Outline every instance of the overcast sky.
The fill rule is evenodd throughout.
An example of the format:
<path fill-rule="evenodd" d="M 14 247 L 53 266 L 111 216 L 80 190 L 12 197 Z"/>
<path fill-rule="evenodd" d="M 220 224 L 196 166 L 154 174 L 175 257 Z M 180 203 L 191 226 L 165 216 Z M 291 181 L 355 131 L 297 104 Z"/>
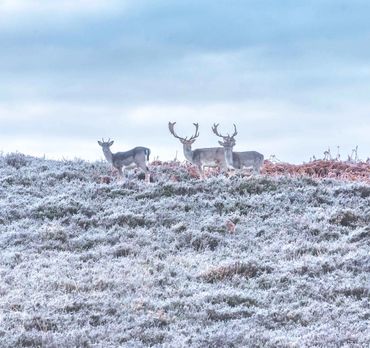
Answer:
<path fill-rule="evenodd" d="M 291 0 L 219 1 L 209 0 L 167 1 L 121 0 L 0 0 L 0 149 L 3 153 L 18 151 L 28 154 L 53 158 L 81 158 L 92 160 L 104 158 L 96 141 L 102 137 L 115 139 L 112 151 L 127 150 L 137 145 L 150 146 L 154 158 L 173 159 L 177 150 L 182 158 L 182 145 L 168 133 L 167 121 L 176 121 L 179 135 L 191 135 L 194 121 L 200 123 L 200 136 L 193 148 L 217 146 L 217 139 L 210 131 L 212 123 L 218 122 L 222 132 L 232 132 L 232 122 L 238 126 L 236 150 L 256 150 L 268 157 L 273 154 L 282 160 L 297 163 L 308 160 L 314 154 L 319 158 L 329 146 L 335 154 L 338 144 L 343 158 L 358 144 L 360 157 L 366 159 L 370 154 L 370 2 L 365 0 Z"/>

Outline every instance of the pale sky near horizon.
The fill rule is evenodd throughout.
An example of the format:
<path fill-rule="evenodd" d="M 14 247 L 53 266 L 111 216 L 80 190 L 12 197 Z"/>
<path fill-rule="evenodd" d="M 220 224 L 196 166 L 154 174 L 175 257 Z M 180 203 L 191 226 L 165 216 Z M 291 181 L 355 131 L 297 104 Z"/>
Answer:
<path fill-rule="evenodd" d="M 200 136 L 193 148 L 218 146 L 217 139 L 210 131 L 213 122 L 220 123 L 220 131 L 231 132 L 233 122 L 238 126 L 236 151 L 256 150 L 268 157 L 273 154 L 281 160 L 296 163 L 308 161 L 311 156 L 321 157 L 329 146 L 335 155 L 339 144 L 342 159 L 358 144 L 362 160 L 370 156 L 370 2 L 334 0 L 278 1 L 268 0 L 206 1 L 84 0 L 0 0 L 0 150 L 4 153 L 19 151 L 26 154 L 54 158 L 81 158 L 89 160 L 102 159 L 103 155 L 96 141 L 102 137 L 115 139 L 112 152 L 127 150 L 138 145 L 150 147 L 154 158 L 173 159 L 177 150 L 179 159 L 183 158 L 181 144 L 168 133 L 167 121 L 177 121 L 177 132 L 181 135 L 191 135 L 194 121 L 200 123 Z"/>

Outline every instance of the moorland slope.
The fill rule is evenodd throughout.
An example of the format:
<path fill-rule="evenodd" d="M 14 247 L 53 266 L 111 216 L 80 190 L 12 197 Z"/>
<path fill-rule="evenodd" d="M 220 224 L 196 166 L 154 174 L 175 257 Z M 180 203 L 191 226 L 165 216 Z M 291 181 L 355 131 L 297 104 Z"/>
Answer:
<path fill-rule="evenodd" d="M 347 347 L 370 347 L 370 297 L 369 283 L 370 261 L 370 184 L 340 181 L 331 179 L 315 180 L 305 177 L 274 177 L 263 175 L 254 178 L 215 176 L 202 180 L 192 178 L 186 166 L 160 165 L 153 167 L 155 182 L 148 185 L 133 174 L 124 184 L 113 177 L 108 165 L 102 162 L 92 163 L 81 161 L 53 161 L 28 157 L 20 154 L 0 156 L 0 347 Z"/>

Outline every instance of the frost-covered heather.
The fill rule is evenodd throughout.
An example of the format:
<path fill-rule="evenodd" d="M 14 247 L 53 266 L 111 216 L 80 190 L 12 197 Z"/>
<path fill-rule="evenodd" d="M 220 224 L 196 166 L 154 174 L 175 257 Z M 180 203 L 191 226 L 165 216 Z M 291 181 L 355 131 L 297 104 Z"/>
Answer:
<path fill-rule="evenodd" d="M 191 178 L 186 167 L 154 166 L 155 182 L 147 185 L 134 174 L 125 184 L 117 182 L 107 164 L 78 161 L 54 161 L 30 158 L 19 154 L 0 156 L 0 347 L 7 347 L 344 347 L 370 347 L 370 292 L 369 288 L 370 256 L 370 188 L 369 184 L 342 182 L 331 180 L 317 181 L 307 178 L 282 178 L 263 176 L 255 178 L 212 176 L 203 181 Z M 236 224 L 235 232 L 231 233 L 230 224 Z"/>
<path fill-rule="evenodd" d="M 263 173 L 269 175 L 279 175 L 300 176 L 304 175 L 316 178 L 334 178 L 349 181 L 361 181 L 370 184 L 370 158 L 366 162 L 356 161 L 322 160 L 316 160 L 306 163 L 298 165 L 294 165 L 287 163 L 280 162 L 274 163 L 270 161 L 266 160 L 264 164 Z"/>

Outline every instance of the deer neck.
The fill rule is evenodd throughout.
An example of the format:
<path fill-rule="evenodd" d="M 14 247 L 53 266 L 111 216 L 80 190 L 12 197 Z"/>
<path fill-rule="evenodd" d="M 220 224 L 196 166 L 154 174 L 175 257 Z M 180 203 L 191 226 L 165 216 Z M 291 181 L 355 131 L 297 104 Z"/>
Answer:
<path fill-rule="evenodd" d="M 233 168 L 233 148 L 231 147 L 224 147 L 225 161 L 228 168 Z"/>
<path fill-rule="evenodd" d="M 191 148 L 191 145 L 185 144 L 183 144 L 183 152 L 186 159 L 190 162 L 194 161 L 193 160 L 193 152 Z"/>
<path fill-rule="evenodd" d="M 103 148 L 103 153 L 106 159 L 109 163 L 113 164 L 113 154 L 109 148 Z"/>

